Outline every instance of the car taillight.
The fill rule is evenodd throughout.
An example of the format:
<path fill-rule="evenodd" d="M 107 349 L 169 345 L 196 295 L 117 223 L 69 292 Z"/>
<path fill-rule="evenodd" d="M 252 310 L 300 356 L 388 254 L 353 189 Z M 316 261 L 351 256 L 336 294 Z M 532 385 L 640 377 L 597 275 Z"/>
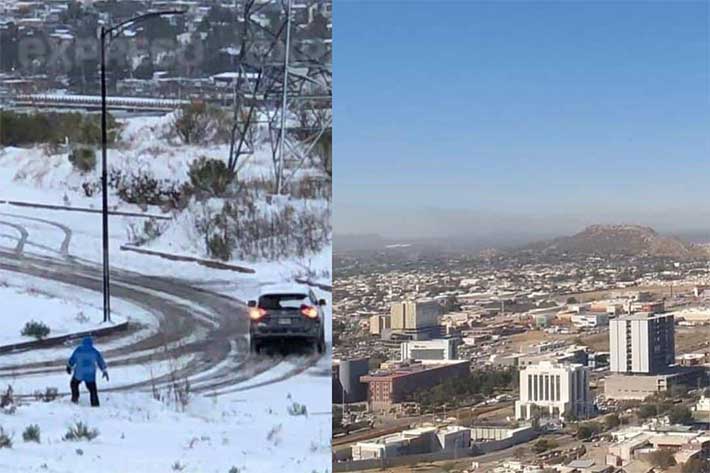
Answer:
<path fill-rule="evenodd" d="M 305 305 L 305 304 L 301 306 L 301 314 L 306 317 L 312 319 L 316 319 L 318 316 L 318 312 L 316 308 L 311 306 Z"/>
<path fill-rule="evenodd" d="M 249 312 L 249 317 L 250 315 L 251 320 L 255 320 L 255 321 L 260 319 L 267 314 L 266 310 L 262 308 L 251 308 Z"/>

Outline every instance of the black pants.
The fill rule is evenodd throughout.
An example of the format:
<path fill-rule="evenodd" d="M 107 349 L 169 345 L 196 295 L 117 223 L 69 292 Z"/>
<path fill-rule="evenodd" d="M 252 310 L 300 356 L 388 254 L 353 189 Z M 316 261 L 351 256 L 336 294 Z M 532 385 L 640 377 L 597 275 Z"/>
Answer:
<path fill-rule="evenodd" d="M 99 407 L 99 401 L 97 387 L 96 382 L 85 381 L 85 384 L 90 394 L 90 401 L 92 407 Z M 79 398 L 80 394 L 79 389 L 81 382 L 75 378 L 73 376 L 70 383 L 71 391 L 71 401 L 74 403 L 78 403 Z"/>

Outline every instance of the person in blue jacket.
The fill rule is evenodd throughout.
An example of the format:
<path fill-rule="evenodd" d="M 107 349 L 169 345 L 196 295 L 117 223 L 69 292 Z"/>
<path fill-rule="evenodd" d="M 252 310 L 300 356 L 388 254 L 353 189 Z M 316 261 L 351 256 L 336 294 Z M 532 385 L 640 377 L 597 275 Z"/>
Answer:
<path fill-rule="evenodd" d="M 91 407 L 99 407 L 99 402 L 96 381 L 96 370 L 97 366 L 102 372 L 104 378 L 108 383 L 109 379 L 106 364 L 101 353 L 94 347 L 92 337 L 88 336 L 82 340 L 81 345 L 75 349 L 68 361 L 66 370 L 68 374 L 73 374 L 70 384 L 71 390 L 71 399 L 73 403 L 78 403 L 79 397 L 79 385 L 84 382 L 90 394 Z"/>

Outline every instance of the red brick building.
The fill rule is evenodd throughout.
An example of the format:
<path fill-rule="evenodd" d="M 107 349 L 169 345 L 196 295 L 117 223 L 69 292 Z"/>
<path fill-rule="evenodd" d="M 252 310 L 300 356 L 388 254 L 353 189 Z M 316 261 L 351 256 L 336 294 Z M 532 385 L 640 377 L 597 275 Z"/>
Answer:
<path fill-rule="evenodd" d="M 413 363 L 396 367 L 396 368 L 367 375 L 360 378 L 362 382 L 368 384 L 368 405 L 371 410 L 386 410 L 394 404 L 405 401 L 414 392 L 420 389 L 429 388 L 441 383 L 445 380 L 451 378 L 465 376 L 470 373 L 470 362 L 457 360 L 446 362 L 438 362 L 434 364 Z"/>

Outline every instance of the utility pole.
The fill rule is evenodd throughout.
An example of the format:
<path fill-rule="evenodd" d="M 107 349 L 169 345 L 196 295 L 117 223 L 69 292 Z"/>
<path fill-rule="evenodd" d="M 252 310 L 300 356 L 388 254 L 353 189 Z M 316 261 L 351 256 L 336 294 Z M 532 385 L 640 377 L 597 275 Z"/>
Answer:
<path fill-rule="evenodd" d="M 290 52 L 291 20 L 292 0 L 288 0 L 287 14 L 285 52 L 284 65 L 284 75 L 282 99 L 282 107 L 280 121 L 280 136 L 278 164 L 276 168 L 276 186 L 275 193 L 279 196 L 281 193 L 284 159 L 285 132 L 288 92 L 289 62 Z"/>
<path fill-rule="evenodd" d="M 181 15 L 187 12 L 183 10 L 168 10 L 151 12 L 132 18 L 110 27 L 102 26 L 100 30 L 100 53 L 101 65 L 100 69 L 101 81 L 101 107 L 102 165 L 101 181 L 102 189 L 102 234 L 103 266 L 103 323 L 111 322 L 110 293 L 109 246 L 108 201 L 107 154 L 107 98 L 106 75 L 106 60 L 107 38 L 111 40 L 114 34 L 118 35 L 128 26 L 159 16 Z"/>

